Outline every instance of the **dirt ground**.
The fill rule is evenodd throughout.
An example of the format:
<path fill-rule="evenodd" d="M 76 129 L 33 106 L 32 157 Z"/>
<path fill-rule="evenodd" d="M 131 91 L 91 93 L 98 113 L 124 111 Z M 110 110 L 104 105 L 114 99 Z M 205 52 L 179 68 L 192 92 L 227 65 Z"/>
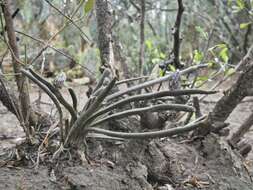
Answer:
<path fill-rule="evenodd" d="M 85 189 L 89 190 L 126 189 L 134 189 L 138 190 L 145 189 L 153 189 L 150 185 L 146 184 L 146 180 L 142 180 L 142 177 L 148 178 L 146 168 L 142 165 L 140 165 L 141 170 L 138 170 L 140 176 L 131 176 L 139 182 L 136 185 L 136 181 L 131 182 L 125 181 L 127 173 L 121 172 L 125 170 L 114 169 L 113 164 L 109 160 L 105 160 L 105 166 L 104 164 L 92 166 L 86 164 L 85 169 L 78 167 L 69 167 L 64 170 L 60 185 L 54 178 L 54 176 L 46 167 L 41 166 L 37 172 L 33 168 L 5 167 L 0 168 L 0 189 L 5 189 L 9 190 L 16 189 L 24 190 L 29 189 L 34 189 L 38 190 L 43 189 Z M 18 143 L 21 142 L 24 135 L 21 128 L 19 127 L 17 119 L 0 104 L 0 121 L 1 125 L 0 130 L 0 156 L 4 150 L 14 146 Z M 253 98 L 249 97 L 234 110 L 228 120 L 232 133 L 241 124 L 253 109 Z M 209 96 L 201 103 L 201 108 L 203 113 L 208 113 L 222 95 L 222 92 Z M 82 107 L 86 99 L 86 94 L 87 87 L 75 86 L 74 89 L 78 97 L 78 99 L 84 102 L 78 106 Z M 48 97 L 44 93 L 41 100 L 47 104 L 41 104 L 42 108 L 50 113 L 52 111 L 53 115 L 56 110 L 52 108 L 52 104 Z M 253 151 L 246 157 L 249 168 L 249 174 L 253 176 Z M 36 86 L 32 86 L 31 97 L 33 101 L 37 99 L 38 95 L 38 90 Z M 247 135 L 247 141 L 253 146 L 253 129 Z M 231 81 L 219 88 L 225 89 L 231 84 Z M 104 186 L 105 182 L 112 181 L 108 187 Z M 67 90 L 63 88 L 63 93 L 67 98 Z M 239 189 L 244 186 L 239 186 L 230 189 Z M 185 149 L 180 151 L 189 153 L 189 150 Z M 92 181 L 86 181 L 85 175 L 89 180 L 92 179 Z M 176 150 L 178 147 L 176 143 L 174 149 Z M 170 189 L 169 184 L 166 189 Z M 246 190 L 251 188 L 245 187 Z M 113 156 L 108 156 L 106 157 L 110 158 Z M 63 185 L 65 181 L 67 185 Z M 191 158 L 184 158 L 187 159 L 195 159 Z M 68 98 L 71 102 L 70 97 Z"/>

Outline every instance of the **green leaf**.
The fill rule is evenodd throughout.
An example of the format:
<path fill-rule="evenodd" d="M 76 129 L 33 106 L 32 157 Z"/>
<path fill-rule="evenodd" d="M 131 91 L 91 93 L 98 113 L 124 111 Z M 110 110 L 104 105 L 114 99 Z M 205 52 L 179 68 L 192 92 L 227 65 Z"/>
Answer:
<path fill-rule="evenodd" d="M 159 63 L 161 60 L 158 58 L 154 58 L 150 60 L 152 61 L 151 62 L 154 64 Z"/>
<path fill-rule="evenodd" d="M 225 76 L 230 76 L 234 74 L 235 73 L 235 69 L 234 68 L 230 68 L 225 71 Z"/>
<path fill-rule="evenodd" d="M 227 0 L 227 4 L 230 8 L 232 4 L 232 0 Z"/>
<path fill-rule="evenodd" d="M 85 5 L 84 8 L 84 12 L 87 13 L 91 11 L 94 6 L 94 4 L 95 0 L 88 0 Z"/>
<path fill-rule="evenodd" d="M 168 66 L 170 71 L 175 72 L 176 70 L 176 69 L 173 65 L 169 64 Z"/>
<path fill-rule="evenodd" d="M 208 68 L 212 68 L 215 64 L 216 63 L 210 62 L 206 63 L 208 64 Z"/>
<path fill-rule="evenodd" d="M 159 55 L 161 59 L 165 59 L 166 57 L 166 55 L 164 53 L 160 52 L 160 55 Z"/>
<path fill-rule="evenodd" d="M 249 23 L 241 23 L 240 25 L 240 29 L 245 29 L 251 24 L 253 23 L 251 22 L 247 22 Z"/>
<path fill-rule="evenodd" d="M 220 58 L 224 61 L 223 62 L 227 63 L 229 58 L 228 55 L 228 48 L 226 47 L 222 49 L 219 54 Z"/>
<path fill-rule="evenodd" d="M 209 78 L 209 76 L 201 76 L 197 77 L 197 79 L 198 82 L 203 82 L 208 80 Z"/>
<path fill-rule="evenodd" d="M 226 44 L 222 43 L 220 44 L 218 44 L 208 49 L 208 51 L 211 51 L 217 48 L 222 48 L 220 49 L 225 48 L 228 46 Z"/>
<path fill-rule="evenodd" d="M 236 3 L 239 9 L 241 10 L 245 8 L 245 4 L 244 0 L 236 0 Z"/>
<path fill-rule="evenodd" d="M 145 42 L 147 49 L 147 50 L 151 51 L 153 47 L 152 41 L 150 40 L 146 40 Z"/>
<path fill-rule="evenodd" d="M 197 50 L 194 50 L 194 54 L 193 61 L 196 63 L 200 63 L 202 60 L 204 56 L 203 57 L 203 53 Z"/>
<path fill-rule="evenodd" d="M 196 26 L 195 28 L 197 32 L 199 32 L 203 38 L 204 37 L 207 41 L 208 37 L 208 33 L 204 31 L 204 29 L 200 26 Z"/>

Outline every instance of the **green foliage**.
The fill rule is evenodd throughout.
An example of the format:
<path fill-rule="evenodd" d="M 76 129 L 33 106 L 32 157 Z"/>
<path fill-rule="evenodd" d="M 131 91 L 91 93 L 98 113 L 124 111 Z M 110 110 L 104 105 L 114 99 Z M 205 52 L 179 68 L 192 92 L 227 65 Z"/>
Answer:
<path fill-rule="evenodd" d="M 227 0 L 227 4 L 230 8 L 232 4 L 232 0 Z"/>
<path fill-rule="evenodd" d="M 245 8 L 245 4 L 244 0 L 236 0 L 236 4 L 240 10 L 244 9 Z"/>
<path fill-rule="evenodd" d="M 240 25 L 240 29 L 244 29 L 248 28 L 248 26 L 252 24 L 252 22 L 248 22 L 246 23 L 241 23 Z"/>
<path fill-rule="evenodd" d="M 33 9 L 31 8 L 32 6 L 32 2 L 30 1 L 24 1 L 23 6 L 21 10 L 21 14 L 25 20 L 29 23 L 31 23 L 34 18 L 33 15 Z"/>
<path fill-rule="evenodd" d="M 225 76 L 230 76 L 234 74 L 235 73 L 235 69 L 233 68 L 229 68 L 225 70 Z"/>
<path fill-rule="evenodd" d="M 198 64 L 202 61 L 204 57 L 203 53 L 197 50 L 194 50 L 193 62 L 197 64 Z"/>
<path fill-rule="evenodd" d="M 156 38 L 150 38 L 145 41 L 145 45 L 147 54 L 147 64 L 145 70 L 150 72 L 154 66 L 155 65 L 163 61 L 166 57 L 165 53 L 161 51 L 161 48 L 159 42 Z"/>
<path fill-rule="evenodd" d="M 229 58 L 228 55 L 228 49 L 229 48 L 225 47 L 221 49 L 219 53 L 219 57 L 221 58 L 223 62 L 227 63 Z"/>
<path fill-rule="evenodd" d="M 196 26 L 195 28 L 197 32 L 199 32 L 201 36 L 202 37 L 207 40 L 208 38 L 208 33 L 206 32 L 205 31 L 201 26 Z"/>
<path fill-rule="evenodd" d="M 230 2 L 230 5 L 234 13 L 237 13 L 241 11 L 246 8 L 246 5 L 245 0 L 237 0 L 233 3 L 234 2 Z"/>
<path fill-rule="evenodd" d="M 217 59 L 218 58 L 220 59 L 218 60 L 226 64 L 227 64 L 229 59 L 229 54 L 227 45 L 222 43 L 223 44 L 218 44 L 210 48 L 209 49 L 209 50 L 214 57 L 215 58 Z"/>
<path fill-rule="evenodd" d="M 168 66 L 170 71 L 175 72 L 176 70 L 175 66 L 170 64 Z"/>
<path fill-rule="evenodd" d="M 191 64 L 208 63 L 210 70 L 222 68 L 228 75 L 234 70 L 230 68 L 228 62 L 235 65 L 238 61 L 233 54 L 234 52 L 238 55 L 243 55 L 243 44 L 246 31 L 239 31 L 247 29 L 252 23 L 252 12 L 253 0 L 242 0 L 212 1 L 200 0 L 198 1 L 183 1 L 185 9 L 183 16 L 179 35 L 183 38 L 180 49 L 180 58 L 182 62 Z M 161 11 L 160 9 L 170 9 L 177 8 L 177 1 L 158 1 L 150 0 L 147 4 L 147 8 L 145 20 L 145 61 L 144 68 L 145 74 L 150 73 L 152 69 L 160 63 L 169 58 L 169 53 L 172 49 L 173 45 L 173 33 L 170 29 L 174 26 L 176 11 Z M 113 32 L 118 38 L 122 46 L 122 53 L 129 67 L 130 71 L 135 71 L 138 65 L 139 58 L 140 32 L 140 12 L 127 0 L 115 0 L 110 1 L 113 19 Z M 21 8 L 20 14 L 15 19 L 19 30 L 46 42 L 63 24 L 66 19 L 51 7 L 45 1 L 33 0 L 26 1 L 22 0 L 17 0 L 17 5 L 13 5 Z M 71 24 L 60 33 L 50 45 L 65 51 L 81 64 L 93 64 L 97 66 L 99 62 L 99 56 L 97 53 L 97 46 L 90 47 L 83 52 L 80 51 L 80 32 Z M 95 0 L 86 0 L 73 19 L 76 23 L 84 32 L 89 34 L 92 42 L 96 44 L 97 40 L 97 30 L 95 14 L 92 11 L 95 5 Z M 53 0 L 52 3 L 65 14 L 69 16 L 81 1 L 69 1 Z M 33 52 L 29 55 L 31 51 L 37 50 L 38 43 L 29 38 L 23 37 L 19 34 L 20 40 L 19 45 L 29 44 L 28 57 L 32 57 Z M 214 47 L 209 48 L 207 52 L 203 52 L 208 43 Z M 175 72 L 175 69 L 171 64 L 168 69 Z M 252 38 L 250 34 L 248 45 L 252 44 Z M 157 75 L 161 75 L 162 71 L 158 69 Z M 199 82 L 206 78 L 198 78 Z M 6 48 L 1 43 L 0 48 Z M 234 41 L 233 36 L 238 42 Z M 22 55 L 24 51 L 20 51 Z M 139 5 L 138 1 L 135 2 Z M 230 13 L 236 12 L 236 14 Z M 226 24 L 223 23 L 223 19 Z"/>
<path fill-rule="evenodd" d="M 93 8 L 94 6 L 95 0 L 88 0 L 85 4 L 84 8 L 84 12 L 86 13 L 90 12 Z"/>

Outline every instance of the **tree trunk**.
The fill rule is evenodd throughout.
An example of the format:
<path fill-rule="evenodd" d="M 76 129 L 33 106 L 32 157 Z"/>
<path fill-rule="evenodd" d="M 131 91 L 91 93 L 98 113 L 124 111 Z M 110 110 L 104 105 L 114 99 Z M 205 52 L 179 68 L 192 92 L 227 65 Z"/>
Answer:
<path fill-rule="evenodd" d="M 241 100 L 248 95 L 248 89 L 252 89 L 253 87 L 253 45 L 249 50 L 247 54 L 239 64 L 240 66 L 240 73 L 239 77 L 234 85 L 228 90 L 224 93 L 224 95 L 217 103 L 211 114 L 211 116 L 214 121 L 223 122 L 226 120 Z"/>
<path fill-rule="evenodd" d="M 207 128 L 200 130 L 200 134 L 204 135 L 210 132 L 210 131 L 219 132 L 222 128 L 226 126 L 224 123 L 229 116 L 239 103 L 247 96 L 248 96 L 248 90 L 253 88 L 253 47 L 252 45 L 248 52 L 238 65 L 237 69 L 238 69 L 240 73 L 238 78 L 237 80 L 232 87 L 225 92 L 224 91 L 224 96 L 219 100 L 210 114 L 210 127 L 208 130 Z"/>
<path fill-rule="evenodd" d="M 14 26 L 12 16 L 10 9 L 10 0 L 5 0 L 2 4 L 2 8 L 6 26 L 5 25 L 8 38 L 8 42 L 11 50 L 10 50 L 12 54 L 12 63 L 15 74 L 16 73 L 15 77 L 17 86 L 18 87 L 20 104 L 21 111 L 21 115 L 23 122 L 30 121 L 25 125 L 28 126 L 35 123 L 35 115 L 30 108 L 30 100 L 28 88 L 28 83 L 25 77 L 21 74 L 20 75 L 21 64 L 19 56 L 19 52 L 17 44 Z"/>
<path fill-rule="evenodd" d="M 141 13 L 140 30 L 140 42 L 139 59 L 139 65 L 138 72 L 139 76 L 143 75 L 144 55 L 145 57 L 145 43 L 144 45 L 145 37 L 144 31 L 145 27 L 145 0 L 141 0 Z"/>
<path fill-rule="evenodd" d="M 97 19 L 98 37 L 98 46 L 100 51 L 101 65 L 101 66 L 108 67 L 109 67 L 110 57 L 110 51 L 111 31 L 111 16 L 109 11 L 108 4 L 107 0 L 96 0 L 96 15 Z"/>
<path fill-rule="evenodd" d="M 124 79 L 128 79 L 131 78 L 131 74 L 128 67 L 126 58 L 125 57 L 122 52 L 122 48 L 119 40 L 116 36 L 113 36 L 113 48 L 115 61 L 117 62 L 116 64 L 120 67 L 120 71 L 122 71 L 122 76 Z"/>
<path fill-rule="evenodd" d="M 0 100 L 5 107 L 11 112 L 19 119 L 20 116 L 18 115 L 20 114 L 18 110 L 19 107 L 18 100 L 14 93 L 11 89 L 11 87 L 7 85 L 7 83 L 4 78 L 1 72 L 0 73 Z"/>

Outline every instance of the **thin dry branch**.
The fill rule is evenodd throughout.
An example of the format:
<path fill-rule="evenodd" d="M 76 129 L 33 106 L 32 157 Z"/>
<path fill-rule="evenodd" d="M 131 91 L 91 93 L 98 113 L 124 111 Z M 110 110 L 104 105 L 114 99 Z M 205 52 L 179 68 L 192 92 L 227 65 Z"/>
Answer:
<path fill-rule="evenodd" d="M 71 62 L 76 63 L 76 60 L 72 57 L 66 53 L 58 49 L 44 41 L 35 37 L 20 31 L 18 31 L 16 30 L 15 32 L 22 35 L 32 39 L 33 40 L 38 42 L 49 48 L 50 48 L 55 51 L 59 53 L 69 59 Z M 94 72 L 93 72 L 87 67 L 83 65 L 80 65 L 81 67 L 90 73 L 90 74 L 95 75 Z"/>
<path fill-rule="evenodd" d="M 33 40 L 39 42 L 41 44 L 46 45 L 46 42 L 42 40 L 28 34 L 24 33 L 25 32 L 15 30 L 15 32 L 22 35 L 32 39 Z M 48 45 L 48 48 L 50 48 L 57 52 L 61 54 L 73 62 L 76 62 L 71 56 L 56 48 L 50 45 Z"/>
<path fill-rule="evenodd" d="M 159 138 L 182 134 L 200 128 L 206 127 L 208 124 L 208 117 L 206 116 L 204 116 L 200 118 L 187 125 L 182 127 L 172 128 L 165 130 L 161 130 L 153 132 L 133 133 L 117 132 L 103 129 L 92 127 L 86 128 L 84 132 L 85 132 L 86 135 L 91 132 L 102 134 L 113 137 L 129 139 L 142 139 Z"/>
<path fill-rule="evenodd" d="M 31 60 L 29 64 L 32 65 L 41 55 L 49 46 L 52 40 L 67 27 L 70 22 L 71 21 L 66 21 L 62 27 L 54 34 L 49 38 L 42 49 L 38 52 L 36 56 Z M 82 5 L 84 1 L 82 0 L 81 0 L 77 7 L 73 12 L 70 18 L 73 18 L 76 14 L 78 10 L 79 10 Z"/>
<path fill-rule="evenodd" d="M 61 141 L 63 144 L 64 140 L 63 123 L 63 114 L 60 104 L 58 100 L 48 88 L 47 86 L 46 86 L 36 78 L 29 72 L 24 69 L 21 69 L 21 72 L 27 77 L 41 88 L 52 100 L 56 106 L 57 109 L 59 113 L 59 115 L 60 123 L 59 121 L 60 129 Z"/>
<path fill-rule="evenodd" d="M 45 0 L 47 3 L 59 13 L 72 23 L 81 33 L 82 34 L 86 37 L 88 43 L 90 43 L 90 39 L 82 30 L 75 22 L 72 18 L 66 15 L 60 10 L 49 1 L 47 0 Z"/>
<path fill-rule="evenodd" d="M 235 133 L 234 132 L 232 136 L 229 140 L 230 143 L 234 146 L 238 143 L 243 136 L 247 133 L 252 126 L 253 124 L 253 111 L 244 122 L 237 130 Z"/>
<path fill-rule="evenodd" d="M 29 70 L 32 75 L 39 81 L 45 85 L 57 98 L 62 105 L 68 110 L 71 116 L 73 121 L 75 121 L 77 118 L 77 114 L 74 108 L 65 100 L 60 91 L 56 88 L 50 83 L 44 79 L 44 78 L 40 76 L 30 68 Z"/>
<path fill-rule="evenodd" d="M 121 97 L 122 95 L 127 94 L 131 92 L 139 90 L 147 87 L 152 86 L 156 84 L 170 80 L 174 75 L 172 74 L 170 74 L 163 77 L 149 81 L 143 83 L 138 85 L 136 85 L 127 89 L 120 91 L 111 95 L 106 98 L 106 101 L 109 101 L 115 98 Z M 197 70 L 197 69 L 204 68 L 208 66 L 208 64 L 198 64 L 200 65 L 195 65 L 186 69 L 179 71 L 179 75 L 182 75 L 190 73 Z"/>
<path fill-rule="evenodd" d="M 72 99 L 72 104 L 75 111 L 77 112 L 77 106 L 78 102 L 77 97 L 73 89 L 72 88 L 68 88 L 69 93 Z"/>
<path fill-rule="evenodd" d="M 95 119 L 97 117 L 114 109 L 118 107 L 120 107 L 129 103 L 142 100 L 146 100 L 158 98 L 168 96 L 180 96 L 184 95 L 203 94 L 213 94 L 217 92 L 213 91 L 207 91 L 194 89 L 190 89 L 188 90 L 181 90 L 169 91 L 169 90 L 151 93 L 143 94 L 139 95 L 135 95 L 124 99 L 114 103 L 100 110 L 92 115 L 89 119 L 89 121 L 91 121 Z"/>
<path fill-rule="evenodd" d="M 125 83 L 129 83 L 135 81 L 144 79 L 148 79 L 150 77 L 148 76 L 139 76 L 141 77 L 132 78 L 121 80 L 117 82 L 116 81 L 116 85 L 120 85 Z"/>
<path fill-rule="evenodd" d="M 70 131 L 66 139 L 64 144 L 66 145 L 71 141 L 78 140 L 80 133 L 85 127 L 84 125 L 86 121 L 91 115 L 93 113 L 97 110 L 106 97 L 110 91 L 114 86 L 116 81 L 116 78 L 113 78 L 110 82 L 101 92 L 96 98 L 95 96 L 94 102 L 92 102 L 88 109 L 83 111 L 82 112 L 79 117 L 74 123 L 71 127 Z"/>
<path fill-rule="evenodd" d="M 94 93 L 99 89 L 101 89 L 99 88 L 103 85 L 105 78 L 108 78 L 110 74 L 110 73 L 109 69 L 105 69 L 99 80 L 97 84 L 94 88 L 93 93 Z"/>
<path fill-rule="evenodd" d="M 109 120 L 116 119 L 120 119 L 129 116 L 133 115 L 137 115 L 148 112 L 154 112 L 171 110 L 178 111 L 193 112 L 196 110 L 191 106 L 184 105 L 178 104 L 162 104 L 160 105 L 156 105 L 142 108 L 138 108 L 124 111 L 110 115 L 95 122 L 90 124 L 89 127 L 93 127 L 100 124 L 105 122 Z"/>
<path fill-rule="evenodd" d="M 247 62 L 247 58 L 248 59 L 251 57 L 253 57 L 253 46 L 252 44 L 247 53 L 240 62 L 236 65 L 234 73 L 230 74 L 232 75 L 227 75 L 221 80 L 220 80 L 210 88 L 210 90 L 214 90 L 226 81 L 234 75 L 239 73 L 237 72 L 241 70 L 247 65 L 248 60 Z M 207 97 L 206 96 L 206 95 L 203 96 L 199 99 L 202 100 Z"/>

